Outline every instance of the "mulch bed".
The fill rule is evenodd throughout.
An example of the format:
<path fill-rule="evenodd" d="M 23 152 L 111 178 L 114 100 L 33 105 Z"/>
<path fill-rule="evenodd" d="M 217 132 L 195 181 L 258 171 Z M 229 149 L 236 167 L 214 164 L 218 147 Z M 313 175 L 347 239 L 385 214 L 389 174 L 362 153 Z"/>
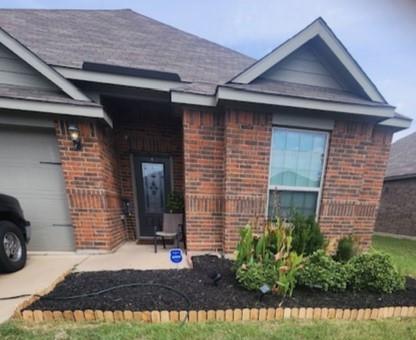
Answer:
<path fill-rule="evenodd" d="M 199 256 L 193 258 L 194 269 L 170 270 L 148 270 L 144 271 L 132 270 L 72 273 L 51 292 L 46 297 L 61 297 L 88 293 L 118 285 L 140 282 L 161 284 L 173 287 L 189 297 L 192 302 L 191 309 L 195 310 L 276 307 L 309 307 L 348 308 L 372 308 L 389 306 L 416 306 L 416 280 L 408 277 L 406 290 L 390 294 L 380 294 L 366 291 L 358 292 L 332 293 L 301 287 L 296 288 L 292 297 L 283 299 L 274 295 L 266 295 L 260 302 L 258 293 L 248 291 L 240 287 L 233 276 L 231 261 L 211 256 Z M 40 299 L 25 309 L 32 310 L 85 310 L 89 309 L 98 310 L 131 310 L 135 311 L 154 310 L 183 310 L 187 308 L 187 304 L 184 299 L 174 293 L 161 288 L 147 287 L 136 287 L 132 288 L 124 288 L 103 294 L 99 296 L 65 301 L 56 301 Z M 216 287 L 208 275 L 214 271 L 220 272 L 223 276 Z"/>

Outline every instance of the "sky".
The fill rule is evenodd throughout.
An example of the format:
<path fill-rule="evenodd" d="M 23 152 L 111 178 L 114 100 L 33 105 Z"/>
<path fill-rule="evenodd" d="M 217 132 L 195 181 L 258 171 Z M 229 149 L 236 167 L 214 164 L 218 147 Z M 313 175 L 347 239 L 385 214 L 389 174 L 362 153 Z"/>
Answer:
<path fill-rule="evenodd" d="M 255 58 L 261 57 L 302 29 L 320 15 L 326 21 L 356 60 L 372 80 L 389 103 L 397 107 L 396 111 L 416 120 L 416 0 L 253 0 L 249 1 L 239 0 L 99 0 L 0 0 L 0 8 L 55 8 L 90 9 L 111 9 L 130 8 L 142 14 L 236 50 Z M 416 130 L 416 122 L 413 122 L 411 128 L 395 134 L 394 141 Z"/>

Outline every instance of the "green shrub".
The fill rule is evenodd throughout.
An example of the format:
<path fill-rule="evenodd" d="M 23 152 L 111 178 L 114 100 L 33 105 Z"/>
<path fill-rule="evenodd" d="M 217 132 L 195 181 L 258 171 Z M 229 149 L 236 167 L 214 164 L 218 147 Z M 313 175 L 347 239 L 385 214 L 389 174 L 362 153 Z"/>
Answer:
<path fill-rule="evenodd" d="M 341 263 L 335 261 L 330 257 L 325 254 L 323 250 L 318 250 L 312 254 L 309 258 L 306 259 L 303 269 L 298 273 L 298 283 L 302 285 L 327 291 L 344 291 L 347 287 L 349 277 L 347 268 Z"/>
<path fill-rule="evenodd" d="M 341 262 L 345 263 L 347 262 L 358 253 L 358 250 L 357 243 L 354 238 L 350 235 L 339 240 L 337 247 L 336 253 L 334 257 L 335 260 Z"/>
<path fill-rule="evenodd" d="M 166 207 L 167 212 L 172 213 L 183 213 L 184 209 L 184 201 L 183 194 L 175 191 L 170 193 L 167 198 Z"/>
<path fill-rule="evenodd" d="M 270 264 L 268 265 L 264 265 L 258 262 L 254 262 L 249 264 L 240 266 L 236 271 L 236 278 L 239 283 L 244 287 L 249 290 L 258 290 L 265 283 L 272 287 L 278 279 L 278 274 L 274 266 Z"/>
<path fill-rule="evenodd" d="M 310 255 L 317 250 L 322 249 L 325 244 L 325 240 L 320 230 L 319 224 L 315 220 L 314 216 L 306 217 L 299 213 L 294 212 L 288 221 L 293 225 L 292 237 L 293 235 L 292 249 L 299 254 L 303 254 L 306 256 Z"/>
<path fill-rule="evenodd" d="M 240 231 L 240 240 L 237 246 L 235 266 L 237 281 L 244 287 L 250 290 L 257 289 L 264 283 L 269 284 L 274 292 L 285 295 L 291 295 L 296 284 L 296 279 L 297 273 L 302 264 L 303 256 L 291 251 L 292 238 L 291 234 L 292 228 L 284 224 L 279 218 L 273 222 L 267 223 L 262 234 L 258 235 L 253 234 L 251 226 L 248 225 Z"/>
<path fill-rule="evenodd" d="M 374 253 L 366 253 L 353 257 L 348 263 L 351 272 L 350 283 L 353 290 L 361 290 L 366 289 L 377 292 L 390 293 L 399 290 L 404 289 L 405 285 L 405 279 L 394 266 L 389 255 L 376 252 Z"/>

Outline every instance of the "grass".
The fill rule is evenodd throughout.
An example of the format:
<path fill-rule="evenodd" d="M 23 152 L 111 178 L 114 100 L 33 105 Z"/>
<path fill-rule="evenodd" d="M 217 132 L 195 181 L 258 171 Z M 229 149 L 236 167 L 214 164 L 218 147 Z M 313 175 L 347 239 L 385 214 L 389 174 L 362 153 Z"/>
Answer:
<path fill-rule="evenodd" d="M 391 255 L 394 262 L 402 273 L 416 278 L 416 240 L 398 239 L 389 237 L 381 236 L 373 236 L 373 247 L 377 250 L 385 252 Z"/>
<path fill-rule="evenodd" d="M 169 324 L 152 324 L 130 323 L 105 324 L 87 323 L 74 325 L 70 323 L 38 324 L 24 324 L 16 321 L 0 325 L 0 338 L 4 340 L 27 339 L 121 339 L 231 339 L 346 339 L 350 340 L 357 339 L 416 339 L 416 320 L 412 319 L 372 321 L 301 321 L 267 322 L 221 323 L 217 322 L 201 324 L 188 324 L 184 326 Z"/>

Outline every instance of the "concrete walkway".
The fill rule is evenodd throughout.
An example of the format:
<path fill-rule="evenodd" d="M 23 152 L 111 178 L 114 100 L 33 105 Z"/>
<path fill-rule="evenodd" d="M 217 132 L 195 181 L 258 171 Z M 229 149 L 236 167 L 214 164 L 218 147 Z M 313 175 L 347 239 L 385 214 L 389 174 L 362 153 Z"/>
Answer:
<path fill-rule="evenodd" d="M 27 264 L 23 269 L 15 273 L 9 274 L 0 274 L 0 297 L 12 296 L 24 294 L 34 294 L 39 293 L 50 286 L 63 274 L 71 270 L 78 271 L 99 271 L 103 270 L 112 271 L 126 269 L 146 270 L 151 269 L 157 269 L 188 268 L 189 264 L 184 253 L 182 264 L 176 265 L 172 264 L 169 259 L 169 249 L 164 250 L 160 245 L 158 251 L 155 255 L 153 246 L 149 245 L 138 245 L 134 242 L 127 242 L 113 253 L 92 255 L 75 253 L 71 253 L 29 254 Z M 20 298 L 14 300 L 0 301 L 0 323 L 9 319 L 20 303 L 28 298 Z"/>
<path fill-rule="evenodd" d="M 47 288 L 64 273 L 70 270 L 87 257 L 69 253 L 65 255 L 29 255 L 27 265 L 21 270 L 15 273 L 7 274 L 0 274 L 0 297 L 12 296 L 24 294 L 35 294 Z M 9 319 L 20 303 L 27 299 L 28 297 L 5 301 L 0 301 L 0 323 Z"/>

